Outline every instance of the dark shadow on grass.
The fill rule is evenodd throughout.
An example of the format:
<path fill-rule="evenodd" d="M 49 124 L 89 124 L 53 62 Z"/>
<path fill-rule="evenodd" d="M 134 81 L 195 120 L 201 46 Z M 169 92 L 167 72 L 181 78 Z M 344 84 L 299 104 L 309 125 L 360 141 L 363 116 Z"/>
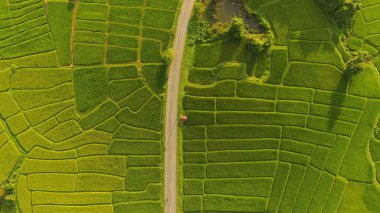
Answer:
<path fill-rule="evenodd" d="M 247 68 L 246 72 L 248 76 L 252 77 L 254 75 L 255 69 L 255 65 L 257 62 L 258 56 L 250 53 L 248 57 L 249 57 L 249 60 L 247 60 Z"/>
<path fill-rule="evenodd" d="M 67 4 L 67 10 L 71 11 L 72 10 L 76 7 L 75 6 L 76 2 L 74 0 L 70 0 Z"/>
<path fill-rule="evenodd" d="M 321 52 L 324 53 L 329 52 L 333 52 L 335 47 L 330 41 L 301 41 L 303 42 L 298 42 L 296 51 L 298 48 L 299 52 L 299 57 L 298 61 L 311 62 L 330 64 L 332 63 L 326 63 L 322 61 L 318 61 L 321 59 L 314 60 L 317 58 L 313 58 L 313 60 L 310 60 L 309 57 L 312 54 Z"/>
<path fill-rule="evenodd" d="M 222 45 L 221 55 L 218 63 L 230 61 L 234 58 L 233 57 L 239 48 L 241 44 L 241 40 L 239 39 L 234 38 L 231 38 L 224 40 L 221 45 Z"/>
<path fill-rule="evenodd" d="M 347 91 L 348 86 L 349 84 L 350 76 L 343 74 L 337 86 L 335 91 L 333 91 L 333 92 L 330 99 L 331 103 L 330 110 L 329 108 L 328 115 L 331 119 L 328 120 L 328 122 L 327 126 L 329 131 L 333 131 L 331 130 L 335 127 L 336 120 L 331 118 L 332 117 L 338 117 L 341 113 L 342 109 L 341 108 L 345 99 L 346 95 L 346 92 L 342 94 L 342 91 Z"/>

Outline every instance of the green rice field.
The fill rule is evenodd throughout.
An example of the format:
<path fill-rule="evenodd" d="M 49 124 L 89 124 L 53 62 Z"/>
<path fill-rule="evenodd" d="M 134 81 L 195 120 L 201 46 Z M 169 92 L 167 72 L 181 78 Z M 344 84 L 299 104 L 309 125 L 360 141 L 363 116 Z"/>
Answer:
<path fill-rule="evenodd" d="M 182 135 L 181 148 L 183 200 L 181 205 L 183 212 L 329 212 L 380 212 L 380 133 L 380 62 L 380 0 L 362 0 L 361 7 L 354 16 L 353 26 L 349 29 L 348 36 L 342 36 L 329 18 L 313 0 L 271 0 L 265 1 L 247 0 L 248 8 L 263 16 L 268 22 L 274 35 L 273 44 L 268 53 L 260 55 L 250 53 L 244 42 L 230 36 L 207 42 L 190 42 L 187 46 L 188 57 L 184 67 L 183 92 L 181 109 L 189 118 L 181 125 Z M 353 51 L 367 51 L 373 60 L 364 64 L 361 72 L 352 76 L 345 75 L 344 71 Z"/>
<path fill-rule="evenodd" d="M 57 0 L 0 0 L 0 185 L 0 212 L 46 213 L 71 212 L 99 213 L 112 212 L 162 212 L 164 203 L 163 190 L 163 121 L 167 64 L 161 56 L 172 44 L 179 0 L 81 0 L 77 1 Z"/>
<path fill-rule="evenodd" d="M 226 213 L 376 213 L 380 212 L 380 0 L 196 0 L 189 25 L 182 66 L 178 100 L 178 145 L 177 156 L 166 147 L 165 133 L 173 129 L 165 129 L 165 117 L 171 117 L 173 109 L 166 110 L 168 78 L 169 67 L 180 48 L 174 40 L 177 24 L 179 35 L 186 26 L 180 15 L 182 0 L 0 0 L 0 213 Z M 168 170 L 176 172 L 177 183 L 165 184 L 165 175 Z M 168 159 L 177 159 L 177 170 L 165 169 L 165 152 Z M 176 210 L 169 207 L 174 199 L 178 201 Z M 169 192 L 177 192 L 176 198 Z"/>

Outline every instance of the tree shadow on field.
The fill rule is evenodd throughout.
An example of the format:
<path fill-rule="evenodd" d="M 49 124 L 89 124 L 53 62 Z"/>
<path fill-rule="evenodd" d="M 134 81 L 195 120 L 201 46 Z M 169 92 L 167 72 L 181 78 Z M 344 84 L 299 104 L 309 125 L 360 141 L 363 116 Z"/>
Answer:
<path fill-rule="evenodd" d="M 67 10 L 69 10 L 70 11 L 74 9 L 76 2 L 75 0 L 69 0 L 67 4 Z"/>
<path fill-rule="evenodd" d="M 225 40 L 221 42 L 222 48 L 221 53 L 222 53 L 219 59 L 219 63 L 233 60 L 233 57 L 239 48 L 242 43 L 241 39 L 230 38 Z"/>
<path fill-rule="evenodd" d="M 303 43 L 301 42 L 292 47 L 293 49 L 294 47 L 293 51 L 297 52 L 298 50 L 298 56 L 296 52 L 295 56 L 300 58 L 295 58 L 296 61 L 309 62 L 314 62 L 327 64 L 331 64 L 331 62 L 320 61 L 324 58 L 320 58 L 320 53 L 325 53 L 334 52 L 335 47 L 334 46 L 332 42 L 328 41 L 312 41 L 314 42 L 308 41 L 303 41 L 309 43 Z"/>
<path fill-rule="evenodd" d="M 347 90 L 349 83 L 349 81 L 351 77 L 343 73 L 341 78 L 336 88 L 332 93 L 330 99 L 331 104 L 328 112 L 328 116 L 330 117 L 327 124 L 328 131 L 332 131 L 335 125 L 336 121 L 337 120 L 332 118 L 336 118 L 340 115 L 342 110 L 341 107 L 343 107 L 343 103 L 346 97 Z"/>

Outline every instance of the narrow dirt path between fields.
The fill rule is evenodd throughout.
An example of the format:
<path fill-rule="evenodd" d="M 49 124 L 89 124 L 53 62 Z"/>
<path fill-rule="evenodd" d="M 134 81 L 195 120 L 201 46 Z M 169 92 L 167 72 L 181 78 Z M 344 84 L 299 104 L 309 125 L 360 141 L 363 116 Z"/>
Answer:
<path fill-rule="evenodd" d="M 173 47 L 175 56 L 174 60 L 169 69 L 169 73 L 167 91 L 165 126 L 165 198 L 165 213 L 176 213 L 177 207 L 177 158 L 178 140 L 177 133 L 178 111 L 178 99 L 180 79 L 180 74 L 184 50 L 188 24 L 190 19 L 192 10 L 195 0 L 183 0 L 183 2 L 176 29 L 175 38 Z"/>
<path fill-rule="evenodd" d="M 71 47 L 71 66 L 75 65 L 74 64 L 74 39 L 76 24 L 77 11 L 79 2 L 79 0 L 75 0 L 74 5 L 75 3 L 74 8 L 72 20 L 72 24 L 71 39 L 70 43 Z"/>

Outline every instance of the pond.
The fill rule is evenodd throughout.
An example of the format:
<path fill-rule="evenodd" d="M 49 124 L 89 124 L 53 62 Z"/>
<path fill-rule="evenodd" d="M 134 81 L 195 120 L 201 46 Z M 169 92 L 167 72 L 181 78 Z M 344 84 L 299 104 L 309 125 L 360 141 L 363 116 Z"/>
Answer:
<path fill-rule="evenodd" d="M 249 14 L 245 9 L 244 1 L 242 0 L 218 0 L 216 4 L 217 17 L 218 21 L 225 22 L 229 22 L 231 21 L 233 17 L 242 17 L 245 21 L 249 28 L 254 30 L 257 33 L 262 33 L 262 30 L 255 21 Z"/>

